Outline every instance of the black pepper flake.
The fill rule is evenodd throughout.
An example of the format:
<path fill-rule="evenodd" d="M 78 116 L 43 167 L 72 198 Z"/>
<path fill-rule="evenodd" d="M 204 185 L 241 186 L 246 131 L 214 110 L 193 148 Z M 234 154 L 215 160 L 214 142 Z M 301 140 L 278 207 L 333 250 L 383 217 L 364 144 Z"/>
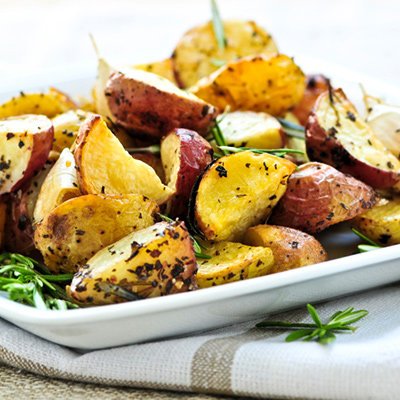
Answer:
<path fill-rule="evenodd" d="M 101 191 L 102 194 L 106 193 L 105 192 L 105 186 L 102 186 Z"/>
<path fill-rule="evenodd" d="M 23 148 L 21 147 L 25 146 L 25 144 L 21 139 L 18 144 L 19 148 Z"/>
<path fill-rule="evenodd" d="M 248 169 L 249 168 L 251 164 L 250 163 L 246 163 L 245 165 Z"/>
<path fill-rule="evenodd" d="M 81 230 L 76 230 L 75 234 L 76 232 L 76 235 L 84 235 L 85 233 L 85 231 Z"/>
<path fill-rule="evenodd" d="M 227 177 L 227 170 L 222 166 L 220 165 L 216 167 L 216 171 L 218 171 L 219 175 L 219 177 Z"/>
<path fill-rule="evenodd" d="M 297 249 L 298 247 L 298 245 L 299 243 L 295 241 L 292 242 L 292 247 L 293 249 Z"/>
<path fill-rule="evenodd" d="M 334 213 L 332 212 L 330 212 L 326 219 L 329 221 L 331 221 L 334 215 Z"/>
<path fill-rule="evenodd" d="M 48 245 L 48 249 L 50 253 L 54 255 L 54 250 L 49 246 Z"/>
<path fill-rule="evenodd" d="M 227 279 L 231 279 L 236 275 L 234 273 L 230 272 L 227 277 Z"/>
<path fill-rule="evenodd" d="M 274 194 L 275 195 L 273 195 L 268 199 L 271 201 L 277 198 L 278 197 Z"/>
<path fill-rule="evenodd" d="M 346 210 L 348 210 L 348 208 L 344 203 L 340 203 L 341 206 Z"/>
<path fill-rule="evenodd" d="M 16 135 L 14 133 L 10 132 L 8 132 L 6 136 L 7 140 L 13 139 L 12 138 Z"/>
<path fill-rule="evenodd" d="M 378 239 L 380 243 L 385 244 L 387 244 L 389 240 L 390 238 L 391 240 L 392 235 L 384 234 L 382 234 L 379 239 Z"/>
<path fill-rule="evenodd" d="M 347 118 L 354 122 L 356 121 L 356 117 L 355 116 L 352 112 L 348 111 L 347 112 Z"/>

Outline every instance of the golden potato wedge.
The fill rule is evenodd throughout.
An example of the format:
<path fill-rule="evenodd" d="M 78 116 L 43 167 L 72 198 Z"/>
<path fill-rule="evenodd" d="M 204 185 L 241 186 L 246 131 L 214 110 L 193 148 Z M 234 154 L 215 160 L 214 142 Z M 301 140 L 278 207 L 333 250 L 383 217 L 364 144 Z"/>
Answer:
<path fill-rule="evenodd" d="M 126 152 L 121 144 L 108 128 L 103 119 L 98 115 L 93 115 L 86 120 L 79 130 L 76 149 L 74 153 L 80 190 L 85 194 L 93 193 L 98 194 L 140 194 L 146 196 L 160 204 L 165 203 L 172 194 L 172 190 L 163 184 L 152 167 L 141 161 L 133 158 Z"/>
<path fill-rule="evenodd" d="M 52 273 L 73 273 L 99 250 L 115 242 L 133 231 L 145 228 L 154 223 L 154 216 L 159 210 L 155 202 L 143 196 L 130 194 L 122 195 L 95 195 L 91 194 L 71 199 L 63 203 L 48 214 L 44 218 L 36 227 L 34 239 L 36 248 L 42 253 L 45 264 Z"/>
<path fill-rule="evenodd" d="M 285 133 L 277 119 L 264 112 L 242 111 L 237 111 L 225 114 L 219 125 L 222 131 L 228 146 L 241 147 L 249 147 L 259 149 L 277 149 L 285 147 Z"/>
<path fill-rule="evenodd" d="M 165 183 L 165 175 L 161 159 L 160 157 L 150 153 L 132 153 L 131 155 L 133 158 L 141 161 L 152 167 L 162 182 Z"/>
<path fill-rule="evenodd" d="M 394 195 L 392 197 L 378 201 L 376 205 L 370 209 L 358 215 L 350 221 L 351 226 L 364 235 L 376 243 L 382 246 L 398 244 L 400 243 L 400 195 Z"/>
<path fill-rule="evenodd" d="M 21 92 L 19 96 L 13 98 L 0 106 L 0 119 L 5 118 L 29 114 L 44 115 L 50 118 L 52 118 L 59 114 L 63 113 L 69 110 L 76 110 L 78 107 L 76 103 L 67 95 L 51 87 L 47 93 L 32 93 L 26 94 Z"/>
<path fill-rule="evenodd" d="M 142 70 L 148 72 L 153 73 L 167 79 L 175 85 L 178 86 L 178 83 L 175 77 L 173 62 L 172 58 L 168 58 L 161 61 L 145 64 L 135 65 L 134 68 Z"/>
<path fill-rule="evenodd" d="M 328 91 L 319 96 L 315 107 L 310 116 L 306 129 L 306 142 L 307 152 L 310 160 L 322 162 L 331 165 L 340 171 L 351 175 L 376 189 L 392 189 L 400 192 L 400 161 L 388 151 L 378 138 L 373 134 L 371 129 L 360 115 L 341 89 L 337 89 L 330 95 Z"/>
<path fill-rule="evenodd" d="M 241 280 L 253 278 L 266 275 L 270 273 L 274 265 L 274 259 L 271 249 L 264 247 L 252 247 L 240 243 L 228 242 L 206 242 L 207 249 L 202 252 L 212 257 L 211 259 L 197 259 L 198 269 L 196 276 L 196 283 L 200 289 Z"/>
<path fill-rule="evenodd" d="M 245 234 L 244 241 L 247 245 L 254 246 L 263 246 L 272 250 L 274 258 L 274 264 L 271 273 L 275 273 L 323 262 L 328 260 L 327 253 L 319 242 L 312 236 L 298 230 L 286 227 L 273 225 L 258 225 L 248 229 Z"/>
<path fill-rule="evenodd" d="M 262 55 L 263 54 L 244 57 L 236 61 L 229 62 L 209 76 L 202 79 L 190 89 L 191 93 L 223 111 L 229 105 L 232 111 L 239 110 L 262 111 L 275 116 L 280 116 L 298 104 L 302 97 L 305 87 L 305 77 L 302 71 L 294 62 L 292 58 L 282 54 Z"/>
<path fill-rule="evenodd" d="M 319 232 L 332 225 L 352 218 L 373 206 L 377 199 L 377 194 L 370 186 L 325 164 L 313 162 L 301 165 L 291 176 L 285 193 L 274 210 L 269 220 L 270 224 L 285 226 L 311 233 Z"/>
<path fill-rule="evenodd" d="M 77 136 L 79 129 L 82 124 L 91 113 L 85 111 L 79 110 L 70 110 L 66 112 L 58 115 L 52 119 L 54 130 L 54 138 L 52 150 L 56 152 L 61 153 L 64 148 L 70 148 L 73 144 Z"/>
<path fill-rule="evenodd" d="M 264 222 L 270 214 L 273 208 L 285 192 L 288 178 L 296 167 L 293 162 L 267 154 L 256 154 L 250 151 L 239 152 L 221 158 L 205 169 L 193 188 L 191 200 L 189 206 L 189 221 L 196 232 L 205 239 L 217 241 L 240 241 L 248 227 Z"/>
<path fill-rule="evenodd" d="M 196 271 L 196 264 L 192 241 L 183 223 L 170 223 L 162 222 L 130 234 L 112 245 L 101 250 L 90 259 L 87 264 L 81 267 L 67 290 L 70 296 L 76 301 L 90 305 L 100 305 L 160 296 L 187 291 L 195 288 L 194 275 Z"/>
<path fill-rule="evenodd" d="M 32 224 L 35 225 L 54 209 L 61 204 L 69 199 L 81 196 L 81 193 L 79 189 L 74 157 L 68 148 L 64 148 L 59 158 L 47 175 L 41 187 L 34 210 Z"/>
<path fill-rule="evenodd" d="M 126 69 L 123 73 L 115 71 L 111 72 L 105 90 L 105 94 L 108 100 L 108 105 L 116 125 L 121 127 L 138 137 L 158 142 L 161 138 L 175 128 L 184 128 L 193 130 L 204 136 L 208 133 L 218 112 L 214 107 L 195 96 L 179 89 L 168 80 L 160 76 L 137 69 Z"/>
<path fill-rule="evenodd" d="M 249 55 L 265 53 L 276 53 L 278 49 L 272 37 L 262 28 L 252 21 L 227 20 L 223 22 L 226 41 L 226 45 L 224 49 L 220 49 L 217 43 L 212 23 L 210 22 L 197 26 L 190 30 L 182 37 L 174 51 L 173 55 L 174 65 L 178 81 L 183 88 L 187 88 L 193 85 L 202 78 L 209 75 L 218 69 L 221 62 L 228 62 Z"/>

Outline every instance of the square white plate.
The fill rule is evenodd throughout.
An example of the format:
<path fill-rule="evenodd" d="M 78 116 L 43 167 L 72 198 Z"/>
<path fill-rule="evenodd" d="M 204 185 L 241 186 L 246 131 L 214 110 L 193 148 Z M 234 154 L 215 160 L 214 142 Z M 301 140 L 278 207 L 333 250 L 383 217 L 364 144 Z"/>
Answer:
<path fill-rule="evenodd" d="M 0 316 L 34 334 L 59 344 L 81 349 L 96 349 L 129 344 L 186 334 L 240 322 L 336 297 L 365 290 L 400 280 L 400 245 L 362 254 L 354 254 L 360 241 L 345 224 L 340 224 L 325 231 L 318 236 L 328 253 L 330 261 L 320 264 L 267 276 L 197 291 L 115 305 L 63 311 L 44 311 L 25 306 L 0 297 Z M 359 107 L 361 103 L 361 92 L 357 83 L 361 81 L 369 93 L 376 96 L 383 96 L 395 104 L 400 104 L 399 90 L 355 72 L 297 56 L 296 61 L 306 73 L 322 73 L 332 78 L 333 87 L 342 87 L 350 99 Z M 44 90 L 49 86 L 53 86 L 73 96 L 89 94 L 96 71 L 81 70 L 57 71 L 37 77 L 29 77 L 25 81 L 9 82 L 6 91 L 0 94 L 0 101 L 4 101 L 21 91 Z"/>

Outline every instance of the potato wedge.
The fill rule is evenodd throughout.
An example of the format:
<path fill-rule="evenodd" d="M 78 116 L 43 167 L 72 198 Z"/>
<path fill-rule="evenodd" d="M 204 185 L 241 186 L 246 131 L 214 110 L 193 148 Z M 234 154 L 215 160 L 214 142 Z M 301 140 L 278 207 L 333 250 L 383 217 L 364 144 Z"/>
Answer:
<path fill-rule="evenodd" d="M 400 162 L 394 155 L 390 153 L 372 132 L 367 123 L 360 117 L 355 108 L 346 97 L 342 90 L 338 89 L 332 93 L 332 100 L 328 91 L 320 96 L 307 124 L 306 131 L 306 144 L 308 156 L 313 161 L 319 161 L 331 165 L 340 171 L 351 175 L 376 189 L 391 189 L 400 181 Z"/>
<path fill-rule="evenodd" d="M 124 302 L 130 300 L 160 296 L 193 290 L 195 286 L 194 276 L 196 269 L 196 265 L 192 241 L 183 223 L 170 223 L 162 222 L 130 234 L 112 245 L 101 250 L 90 259 L 87 264 L 81 267 L 67 290 L 69 294 L 74 300 L 91 305 L 97 305 Z"/>
<path fill-rule="evenodd" d="M 133 231 L 145 228 L 154 223 L 154 214 L 159 210 L 155 202 L 141 195 L 96 195 L 92 194 L 71 199 L 63 203 L 48 214 L 44 218 L 36 227 L 34 239 L 36 248 L 42 253 L 45 263 L 52 273 L 76 273 L 78 266 L 86 263 L 96 252 L 120 239 Z"/>
<path fill-rule="evenodd" d="M 213 159 L 213 151 L 209 143 L 197 133 L 193 131 L 185 129 L 175 129 L 164 138 L 161 143 L 161 155 L 166 177 L 167 185 L 175 192 L 167 204 L 168 215 L 172 218 L 186 219 L 188 211 L 188 204 L 192 188 L 195 183 L 197 178 Z"/>
<path fill-rule="evenodd" d="M 103 119 L 96 114 L 87 119 L 80 129 L 77 140 L 77 146 L 74 153 L 80 190 L 85 194 L 95 193 L 100 194 L 140 194 L 146 196 L 160 204 L 165 203 L 172 194 L 172 190 L 163 184 L 153 169 L 148 165 L 131 157 L 124 149 L 118 140 L 107 127 Z"/>
<path fill-rule="evenodd" d="M 5 244 L 6 231 L 5 227 L 8 210 L 8 195 L 1 195 L 0 198 L 0 250 L 4 250 Z"/>
<path fill-rule="evenodd" d="M 161 61 L 145 64 L 135 65 L 134 68 L 142 70 L 148 72 L 153 73 L 167 79 L 175 85 L 178 86 L 178 82 L 175 78 L 175 74 L 173 62 L 172 58 L 168 58 Z"/>
<path fill-rule="evenodd" d="M 166 134 L 175 128 L 187 128 L 197 132 L 203 136 L 207 134 L 217 115 L 217 110 L 211 105 L 191 94 L 179 89 L 168 80 L 160 76 L 133 68 L 124 71 L 124 73 L 112 71 L 105 89 L 105 94 L 108 100 L 108 105 L 113 116 L 115 123 L 128 131 L 132 134 L 145 139 L 158 141 Z"/>
<path fill-rule="evenodd" d="M 196 283 L 200 289 L 241 280 L 253 278 L 266 275 L 270 273 L 274 265 L 274 259 L 271 249 L 264 247 L 251 247 L 240 243 L 228 242 L 224 242 L 210 243 L 205 244 L 208 250 L 203 250 L 203 253 L 211 256 L 211 259 L 198 259 L 198 270 L 196 276 Z"/>
<path fill-rule="evenodd" d="M 277 119 L 264 112 L 242 111 L 237 111 L 225 114 L 219 125 L 223 133 L 228 146 L 241 147 L 249 147 L 259 149 L 277 149 L 285 147 L 285 133 Z"/>
<path fill-rule="evenodd" d="M 282 54 L 262 55 L 263 54 L 244 57 L 236 61 L 229 62 L 209 76 L 202 79 L 190 89 L 190 92 L 221 110 L 230 105 L 231 111 L 241 110 L 262 111 L 275 116 L 281 116 L 300 102 L 305 88 L 305 77 L 302 71 L 294 62 L 292 58 Z"/>
<path fill-rule="evenodd" d="M 390 198 L 381 200 L 372 208 L 358 215 L 350 221 L 351 226 L 379 245 L 384 246 L 398 244 L 400 243 L 400 195 L 395 195 Z"/>
<path fill-rule="evenodd" d="M 11 117 L 0 120 L 0 194 L 16 191 L 44 166 L 50 151 L 52 145 L 54 134 L 53 126 L 50 119 L 44 116 L 38 115 L 25 115 L 23 116 Z"/>
<path fill-rule="evenodd" d="M 285 226 L 311 233 L 319 232 L 332 225 L 352 218 L 373 206 L 377 199 L 377 194 L 370 186 L 350 176 L 344 174 L 332 167 L 325 164 L 312 162 L 300 166 L 291 176 L 285 193 L 274 210 L 269 220 L 270 224 Z"/>
<path fill-rule="evenodd" d="M 47 93 L 32 93 L 26 94 L 21 91 L 20 96 L 12 98 L 11 100 L 1 105 L 0 106 L 0 119 L 30 114 L 43 115 L 52 118 L 59 114 L 63 113 L 69 110 L 74 110 L 78 109 L 77 104 L 67 95 L 51 87 Z"/>
<path fill-rule="evenodd" d="M 207 167 L 194 186 L 189 207 L 189 221 L 196 232 L 205 239 L 217 241 L 240 241 L 248 227 L 264 222 L 270 214 L 273 208 L 285 192 L 288 178 L 296 167 L 292 162 L 267 154 L 256 154 L 250 151 L 245 151 L 223 157 Z"/>
<path fill-rule="evenodd" d="M 211 21 L 197 26 L 188 31 L 181 39 L 175 49 L 172 57 L 178 81 L 183 88 L 187 88 L 192 86 L 202 78 L 209 75 L 218 69 L 219 62 L 228 62 L 249 55 L 265 53 L 276 53 L 278 49 L 272 37 L 262 28 L 252 21 L 227 20 L 223 22 L 226 41 L 226 45 L 224 49 L 219 49 Z"/>
<path fill-rule="evenodd" d="M 162 182 L 164 183 L 166 182 L 164 169 L 162 163 L 161 159 L 159 156 L 149 153 L 132 153 L 131 156 L 135 159 L 139 160 L 145 163 L 154 169 L 154 170 Z"/>
<path fill-rule="evenodd" d="M 254 227 L 249 228 L 245 234 L 244 241 L 248 246 L 263 246 L 272 250 L 274 258 L 274 265 L 270 273 L 281 272 L 326 261 L 328 260 L 327 253 L 319 242 L 312 236 L 298 230 L 286 227 L 273 225 L 259 225 Z"/>
<path fill-rule="evenodd" d="M 81 196 L 81 193 L 79 189 L 74 157 L 68 148 L 64 148 L 59 158 L 47 175 L 41 187 L 35 206 L 33 215 L 32 224 L 34 225 L 41 221 L 45 216 L 58 206 L 69 199 Z"/>

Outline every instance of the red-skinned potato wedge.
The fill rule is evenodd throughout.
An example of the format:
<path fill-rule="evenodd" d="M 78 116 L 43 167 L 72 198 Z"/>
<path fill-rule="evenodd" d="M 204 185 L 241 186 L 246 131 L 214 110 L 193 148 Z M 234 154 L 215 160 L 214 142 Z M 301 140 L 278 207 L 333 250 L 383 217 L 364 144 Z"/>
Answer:
<path fill-rule="evenodd" d="M 5 246 L 5 241 L 6 233 L 5 228 L 7 213 L 8 204 L 7 199 L 8 199 L 8 195 L 1 195 L 0 198 L 0 250 L 3 250 Z"/>
<path fill-rule="evenodd" d="M 109 108 L 113 116 L 115 123 L 137 136 L 148 139 L 158 140 L 175 128 L 185 128 L 194 130 L 203 136 L 207 134 L 217 115 L 217 110 L 211 105 L 191 94 L 178 89 L 175 85 L 163 77 L 137 69 L 131 68 L 123 73 L 115 71 L 111 72 L 105 90 Z"/>
<path fill-rule="evenodd" d="M 274 258 L 274 265 L 270 273 L 280 272 L 318 263 L 323 262 L 328 260 L 327 253 L 319 242 L 312 236 L 298 230 L 282 226 L 270 225 L 258 225 L 247 230 L 245 236 L 244 241 L 247 245 L 254 246 L 263 246 L 272 250 Z"/>
<path fill-rule="evenodd" d="M 188 221 L 191 225 L 193 230 L 206 240 L 221 241 L 240 241 L 248 227 L 265 222 L 274 207 L 285 192 L 288 178 L 296 167 L 291 161 L 266 154 L 255 154 L 249 150 L 222 157 L 205 169 L 196 182 L 193 188 L 189 206 Z"/>
<path fill-rule="evenodd" d="M 172 190 L 163 184 L 153 168 L 141 161 L 135 159 L 129 155 L 115 136 L 111 132 L 102 118 L 98 115 L 93 115 L 87 119 L 80 129 L 77 138 L 77 145 L 74 153 L 80 190 L 84 194 L 103 194 L 141 194 L 146 196 L 160 204 L 165 203 L 172 194 Z"/>
<path fill-rule="evenodd" d="M 307 75 L 306 80 L 306 87 L 302 98 L 299 104 L 294 108 L 292 112 L 296 117 L 301 125 L 305 126 L 307 123 L 311 112 L 314 107 L 317 100 L 320 95 L 330 89 L 330 84 L 329 79 L 319 74 L 313 75 Z"/>
<path fill-rule="evenodd" d="M 377 199 L 377 194 L 370 186 L 350 176 L 346 175 L 326 164 L 312 162 L 300 166 L 291 176 L 285 193 L 274 210 L 268 223 L 276 225 L 281 225 L 311 233 L 319 232 L 331 225 L 353 218 L 374 205 Z"/>
<path fill-rule="evenodd" d="M 326 92 L 319 97 L 315 108 L 311 114 L 306 127 L 306 141 L 307 153 L 311 161 L 319 161 L 331 165 L 340 171 L 351 175 L 376 189 L 390 189 L 400 181 L 400 162 L 394 155 L 390 153 L 373 133 L 367 123 L 360 117 L 355 108 L 346 97 L 342 90 L 338 89 L 330 93 Z"/>
<path fill-rule="evenodd" d="M 196 264 L 192 241 L 183 223 L 174 222 L 170 223 L 162 222 L 130 234 L 112 245 L 101 250 L 97 253 L 83 266 L 78 271 L 67 290 L 68 294 L 76 301 L 90 305 L 98 305 L 124 302 L 128 300 L 135 300 L 160 296 L 187 291 L 195 289 L 195 280 Z"/>
<path fill-rule="evenodd" d="M 209 76 L 202 79 L 189 91 L 222 111 L 229 105 L 231 111 L 241 110 L 260 111 L 276 116 L 281 116 L 294 107 L 301 100 L 305 86 L 305 77 L 302 71 L 294 62 L 292 58 L 282 54 L 272 54 L 268 55 L 261 54 L 244 57 L 238 60 L 229 62 Z"/>
<path fill-rule="evenodd" d="M 36 173 L 44 166 L 52 146 L 54 134 L 53 126 L 51 120 L 44 116 L 38 115 L 23 115 L 25 116 L 12 117 L 0 120 L 0 194 L 16 191 Z"/>
<path fill-rule="evenodd" d="M 175 192 L 168 203 L 168 215 L 172 218 L 186 219 L 188 210 L 188 204 L 192 188 L 197 178 L 206 167 L 212 162 L 213 156 L 213 151 L 209 143 L 197 133 L 193 131 L 185 129 L 175 129 L 164 138 L 161 143 L 161 157 L 165 172 L 166 180 L 167 185 Z"/>
<path fill-rule="evenodd" d="M 50 88 L 47 93 L 32 93 L 26 94 L 21 92 L 20 96 L 12 98 L 10 101 L 0 105 L 0 118 L 5 118 L 29 114 L 45 115 L 49 118 L 52 118 L 59 114 L 63 113 L 69 110 L 74 110 L 79 109 L 77 105 L 69 96 L 54 88 Z"/>
<path fill-rule="evenodd" d="M 48 214 L 44 218 L 36 227 L 34 239 L 36 248 L 42 253 L 45 264 L 52 273 L 75 273 L 80 265 L 85 264 L 98 250 L 110 245 L 133 231 L 140 230 L 153 224 L 155 215 L 159 210 L 155 202 L 141 195 L 95 195 L 91 194 L 74 198 L 63 203 Z"/>

